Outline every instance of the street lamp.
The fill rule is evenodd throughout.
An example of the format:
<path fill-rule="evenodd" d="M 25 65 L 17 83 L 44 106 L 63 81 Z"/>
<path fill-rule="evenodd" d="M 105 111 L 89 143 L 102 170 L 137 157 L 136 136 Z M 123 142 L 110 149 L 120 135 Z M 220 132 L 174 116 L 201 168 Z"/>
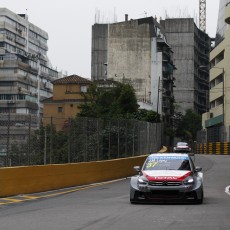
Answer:
<path fill-rule="evenodd" d="M 225 128 L 225 73 L 224 68 L 220 67 L 215 67 L 215 66 L 210 69 L 213 69 L 214 68 L 222 70 L 222 88 L 223 100 L 222 98 L 223 102 L 222 110 L 223 116 L 223 125 Z"/>
<path fill-rule="evenodd" d="M 218 67 L 214 66 L 210 68 L 211 67 L 205 66 L 200 66 L 200 69 L 206 68 L 207 69 L 210 71 L 210 69 L 214 69 L 214 68 L 222 70 L 222 95 L 223 93 L 222 100 L 222 107 L 223 125 L 224 130 L 223 141 L 225 141 L 225 71 L 223 67 Z"/>

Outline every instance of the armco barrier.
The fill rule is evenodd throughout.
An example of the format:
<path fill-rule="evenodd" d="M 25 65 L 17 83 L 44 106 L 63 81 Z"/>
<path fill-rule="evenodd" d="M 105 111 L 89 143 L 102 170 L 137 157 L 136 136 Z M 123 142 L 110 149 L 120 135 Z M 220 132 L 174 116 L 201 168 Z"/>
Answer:
<path fill-rule="evenodd" d="M 13 195 L 33 193 L 69 187 L 73 186 L 84 185 L 92 183 L 100 182 L 122 178 L 134 175 L 137 173 L 133 170 L 133 166 L 138 165 L 142 165 L 147 155 L 142 156 L 112 160 L 105 161 L 89 162 L 78 163 L 74 164 L 52 165 L 37 166 L 17 167 L 0 168 L 0 197 L 12 196 Z"/>
<path fill-rule="evenodd" d="M 199 154 L 205 154 L 222 155 L 230 155 L 230 142 L 215 142 L 211 143 L 207 143 L 197 144 L 196 147 L 196 153 Z"/>

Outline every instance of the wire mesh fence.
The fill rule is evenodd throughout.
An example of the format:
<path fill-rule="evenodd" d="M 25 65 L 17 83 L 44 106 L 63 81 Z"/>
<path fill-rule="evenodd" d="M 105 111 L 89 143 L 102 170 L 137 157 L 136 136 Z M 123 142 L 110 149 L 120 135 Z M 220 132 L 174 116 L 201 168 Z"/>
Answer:
<path fill-rule="evenodd" d="M 51 117 L 46 119 L 46 126 L 36 116 L 30 115 L 21 115 L 2 114 L 0 117 L 0 166 L 14 166 L 69 163 L 97 161 L 128 157 L 141 155 L 156 151 L 161 147 L 162 131 L 162 125 L 159 123 L 150 123 L 142 121 L 118 119 L 118 120 L 87 118 L 63 119 Z"/>

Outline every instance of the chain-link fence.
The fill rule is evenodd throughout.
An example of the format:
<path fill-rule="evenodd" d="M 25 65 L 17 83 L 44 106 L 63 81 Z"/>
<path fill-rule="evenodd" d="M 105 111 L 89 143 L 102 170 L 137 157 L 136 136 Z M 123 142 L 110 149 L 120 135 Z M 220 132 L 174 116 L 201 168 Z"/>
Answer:
<path fill-rule="evenodd" d="M 70 163 L 105 160 L 134 156 L 145 154 L 150 152 L 154 152 L 160 149 L 162 140 L 162 126 L 159 122 L 157 124 L 133 120 L 112 120 L 89 118 L 79 118 L 66 120 L 55 118 L 46 118 L 46 125 L 43 125 L 36 116 L 28 115 L 24 115 L 0 114 L 0 166 L 38 165 L 45 164 L 55 164 Z M 62 122 L 62 129 L 57 129 L 57 124 L 59 127 Z M 40 124 L 39 129 L 37 124 Z"/>

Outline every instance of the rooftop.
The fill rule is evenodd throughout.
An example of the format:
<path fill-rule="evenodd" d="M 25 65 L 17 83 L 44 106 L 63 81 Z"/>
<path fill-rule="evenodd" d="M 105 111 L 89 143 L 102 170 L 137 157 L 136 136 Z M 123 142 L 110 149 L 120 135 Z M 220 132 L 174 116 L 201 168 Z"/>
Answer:
<path fill-rule="evenodd" d="M 52 83 L 55 85 L 70 84 L 91 84 L 92 82 L 91 80 L 81 77 L 77 75 L 72 75 L 70 76 L 69 76 L 55 80 Z"/>

